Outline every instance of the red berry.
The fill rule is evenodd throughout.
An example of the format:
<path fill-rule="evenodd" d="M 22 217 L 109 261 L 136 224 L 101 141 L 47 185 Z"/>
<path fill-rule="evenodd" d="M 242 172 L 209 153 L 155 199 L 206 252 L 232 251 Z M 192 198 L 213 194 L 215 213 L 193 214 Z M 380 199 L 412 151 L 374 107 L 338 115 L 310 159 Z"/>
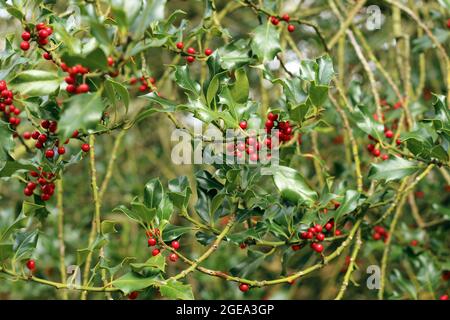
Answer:
<path fill-rule="evenodd" d="M 368 144 L 367 146 L 367 150 L 370 152 L 372 152 L 374 150 L 375 146 L 372 144 Z"/>
<path fill-rule="evenodd" d="M 45 23 L 41 22 L 42 23 L 38 23 L 36 26 L 36 30 L 38 30 L 38 31 L 43 29 L 46 28 Z"/>
<path fill-rule="evenodd" d="M 54 151 L 51 149 L 47 150 L 46 149 L 45 156 L 48 158 L 53 158 L 54 156 Z"/>
<path fill-rule="evenodd" d="M 442 295 L 441 297 L 440 295 L 440 300 L 446 301 L 444 300 L 449 300 L 449 296 L 447 295 Z"/>
<path fill-rule="evenodd" d="M 39 38 L 38 43 L 43 46 L 48 44 L 48 40 L 45 38 Z"/>
<path fill-rule="evenodd" d="M 134 291 L 128 294 L 128 299 L 130 300 L 134 300 L 138 297 L 139 293 L 136 291 Z"/>
<path fill-rule="evenodd" d="M 157 242 L 155 238 L 149 238 L 148 241 L 148 245 L 149 247 L 154 246 L 155 246 Z"/>
<path fill-rule="evenodd" d="M 24 41 L 29 41 L 31 37 L 31 34 L 29 32 L 25 31 L 24 31 L 21 36 Z"/>
<path fill-rule="evenodd" d="M 328 232 L 329 231 L 333 228 L 333 224 L 329 222 L 325 224 L 325 228 Z"/>
<path fill-rule="evenodd" d="M 89 87 L 88 84 L 84 83 L 82 84 L 81 84 L 76 88 L 76 92 L 79 93 L 85 93 L 89 91 Z"/>
<path fill-rule="evenodd" d="M 247 244 L 246 243 L 242 243 L 239 245 L 241 249 L 245 249 L 247 246 Z"/>
<path fill-rule="evenodd" d="M 74 130 L 74 131 L 71 137 L 73 138 L 77 138 L 79 133 L 78 130 Z"/>
<path fill-rule="evenodd" d="M 71 84 L 68 84 L 66 88 L 66 91 L 69 93 L 75 93 L 76 89 L 75 85 Z"/>
<path fill-rule="evenodd" d="M 297 251 L 301 249 L 301 246 L 299 245 L 292 245 L 291 248 L 293 251 Z"/>
<path fill-rule="evenodd" d="M 88 152 L 90 149 L 90 145 L 86 143 L 84 144 L 83 145 L 82 143 L 81 148 L 83 152 Z"/>
<path fill-rule="evenodd" d="M 47 140 L 47 135 L 45 134 L 40 134 L 38 137 L 38 141 L 42 143 L 45 143 Z"/>
<path fill-rule="evenodd" d="M 291 24 L 287 27 L 288 32 L 292 32 L 291 33 L 295 31 L 295 26 Z"/>
<path fill-rule="evenodd" d="M 172 241 L 171 245 L 173 249 L 177 250 L 180 246 L 179 242 L 177 240 L 173 240 L 175 241 Z"/>
<path fill-rule="evenodd" d="M 39 31 L 38 34 L 39 38 L 43 38 L 41 39 L 47 38 L 49 34 L 48 33 L 46 29 L 43 29 Z"/>
<path fill-rule="evenodd" d="M 394 134 L 391 130 L 387 130 L 385 133 L 385 137 L 390 139 L 391 138 L 395 135 Z"/>
<path fill-rule="evenodd" d="M 290 17 L 287 13 L 282 16 L 282 20 L 287 21 L 285 22 L 289 22 L 290 18 Z"/>
<path fill-rule="evenodd" d="M 322 252 L 324 248 L 322 244 L 315 243 L 311 244 L 315 246 L 312 246 L 313 250 L 317 252 L 317 253 L 321 253 Z"/>
<path fill-rule="evenodd" d="M 377 232 L 373 234 L 372 238 L 377 241 L 381 239 L 381 234 Z"/>
<path fill-rule="evenodd" d="M 45 129 L 48 129 L 50 126 L 50 121 L 48 120 L 42 120 L 41 123 L 41 127 Z"/>
<path fill-rule="evenodd" d="M 46 30 L 49 36 L 53 33 L 53 29 L 50 27 L 48 27 L 44 30 Z"/>
<path fill-rule="evenodd" d="M 35 270 L 36 264 L 35 266 L 35 261 L 33 259 L 29 259 L 31 260 L 28 260 L 26 264 L 27 268 L 31 271 Z"/>
<path fill-rule="evenodd" d="M 133 77 L 130 79 L 130 84 L 133 85 L 137 83 L 137 78 Z"/>
<path fill-rule="evenodd" d="M 26 188 L 31 189 L 29 190 L 34 190 L 36 188 L 36 184 L 32 182 L 28 182 Z"/>
<path fill-rule="evenodd" d="M 33 190 L 28 188 L 27 186 L 24 190 L 24 195 L 29 196 L 31 196 L 33 194 Z"/>
<path fill-rule="evenodd" d="M 325 239 L 325 235 L 323 233 L 320 233 L 316 234 L 316 239 L 319 241 L 323 241 Z"/>
<path fill-rule="evenodd" d="M 415 247 L 416 246 L 418 245 L 418 240 L 413 239 L 412 241 L 411 239 L 410 245 Z"/>
<path fill-rule="evenodd" d="M 158 249 L 154 249 L 152 252 L 152 256 L 157 256 L 160 252 L 160 250 Z"/>
<path fill-rule="evenodd" d="M 450 29 L 450 18 L 448 19 L 447 20 L 447 28 Z"/>
<path fill-rule="evenodd" d="M 247 122 L 245 121 L 241 121 L 239 124 L 240 128 L 244 130 L 247 129 Z"/>
<path fill-rule="evenodd" d="M 178 42 L 177 44 L 176 42 L 176 47 L 181 50 L 181 48 L 182 50 L 184 46 L 183 42 Z"/>
<path fill-rule="evenodd" d="M 334 236 L 339 236 L 343 233 L 338 229 L 336 229 L 334 234 L 336 235 Z"/>
<path fill-rule="evenodd" d="M 373 156 L 378 157 L 380 156 L 381 152 L 379 149 L 374 149 L 372 152 Z"/>
<path fill-rule="evenodd" d="M 189 54 L 195 54 L 196 52 L 196 50 L 194 48 L 190 47 L 189 47 L 186 52 Z"/>
<path fill-rule="evenodd" d="M 107 60 L 107 62 L 109 66 L 113 66 L 114 64 L 114 59 L 112 57 L 108 57 Z"/>
<path fill-rule="evenodd" d="M 178 255 L 174 253 L 171 253 L 169 256 L 169 260 L 173 262 L 176 262 L 178 259 Z"/>
<path fill-rule="evenodd" d="M 206 56 L 210 56 L 213 52 L 213 50 L 209 48 L 205 49 L 205 54 Z"/>
<path fill-rule="evenodd" d="M 239 287 L 240 291 L 245 292 L 249 291 L 249 285 L 245 284 L 240 284 Z"/>
<path fill-rule="evenodd" d="M 23 138 L 26 140 L 29 140 L 31 137 L 31 133 L 27 131 L 28 132 L 24 132 L 23 134 Z"/>
<path fill-rule="evenodd" d="M 322 230 L 322 226 L 320 224 L 316 224 L 314 227 L 315 232 L 320 233 Z"/>
<path fill-rule="evenodd" d="M 389 159 L 389 156 L 387 154 L 383 154 L 381 157 L 382 160 L 385 161 Z"/>
<path fill-rule="evenodd" d="M 27 51 L 30 47 L 30 46 L 29 42 L 25 41 L 23 41 L 22 43 L 21 41 L 20 47 L 23 51 Z"/>
<path fill-rule="evenodd" d="M 268 115 L 268 119 L 272 121 L 276 121 L 278 118 L 278 114 L 273 114 L 271 111 Z"/>
<path fill-rule="evenodd" d="M 193 63 L 195 61 L 195 57 L 191 56 L 187 56 L 189 57 L 186 57 L 187 62 L 189 63 Z"/>
<path fill-rule="evenodd" d="M 65 154 L 66 151 L 64 147 L 62 146 L 58 148 L 58 154 L 61 155 Z"/>
<path fill-rule="evenodd" d="M 399 139 L 397 139 L 396 142 L 397 145 L 400 145 L 401 144 L 401 140 Z"/>

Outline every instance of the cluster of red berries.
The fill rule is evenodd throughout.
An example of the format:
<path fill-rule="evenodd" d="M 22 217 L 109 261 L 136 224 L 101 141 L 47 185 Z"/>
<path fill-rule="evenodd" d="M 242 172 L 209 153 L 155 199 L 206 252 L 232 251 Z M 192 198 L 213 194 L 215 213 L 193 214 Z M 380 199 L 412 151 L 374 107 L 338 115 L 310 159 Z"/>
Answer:
<path fill-rule="evenodd" d="M 155 229 L 153 232 L 149 230 L 146 233 L 148 238 L 147 242 L 149 247 L 153 247 L 157 245 L 157 241 L 155 237 L 155 236 L 159 235 L 159 229 Z M 170 261 L 175 262 L 179 259 L 177 254 L 172 252 L 168 257 Z M 171 242 L 171 247 L 175 250 L 179 249 L 180 245 L 180 243 L 176 240 L 175 240 Z M 160 249 L 156 248 L 152 250 L 152 256 L 156 256 L 160 253 Z"/>
<path fill-rule="evenodd" d="M 66 151 L 65 147 L 61 146 L 56 134 L 57 128 L 57 121 L 46 120 L 42 120 L 40 126 L 46 131 L 43 133 L 37 130 L 31 133 L 27 131 L 23 133 L 23 138 L 27 140 L 31 139 L 36 140 L 35 147 L 38 149 L 42 149 L 46 147 L 45 156 L 49 159 L 53 159 L 57 155 L 64 155 Z M 90 150 L 90 145 L 84 142 L 81 146 L 82 151 L 87 152 Z M 78 137 L 79 133 L 76 129 L 70 137 L 75 139 Z M 68 144 L 70 139 L 67 139 L 63 144 Z"/>
<path fill-rule="evenodd" d="M 289 23 L 290 19 L 290 17 L 287 13 L 280 17 L 272 16 L 269 18 L 271 23 L 276 26 L 280 23 L 280 19 L 286 22 L 287 23 Z M 295 26 L 291 24 L 288 24 L 287 29 L 290 32 L 294 32 L 295 30 Z"/>
<path fill-rule="evenodd" d="M 319 243 L 324 241 L 325 237 L 324 233 L 329 232 L 334 228 L 334 222 L 335 221 L 331 220 L 324 225 L 316 224 L 315 226 L 308 228 L 308 230 L 300 233 L 300 238 L 304 240 L 312 240 L 311 247 L 315 252 L 321 253 L 324 249 L 323 245 Z M 296 251 L 301 249 L 302 245 L 293 245 L 292 250 Z"/>
<path fill-rule="evenodd" d="M 151 92 L 156 89 L 155 85 L 156 81 L 155 78 L 151 77 L 141 76 L 139 79 L 140 82 L 139 89 L 140 92 L 147 92 L 145 91 Z M 131 86 L 137 84 L 138 80 L 136 77 L 132 77 L 129 82 Z"/>
<path fill-rule="evenodd" d="M 384 161 L 389 159 L 389 156 L 386 154 L 381 154 L 381 149 L 377 148 L 378 142 L 375 138 L 370 135 L 368 135 L 368 139 L 373 141 L 375 143 L 369 143 L 367 146 L 367 150 L 375 157 L 380 157 Z M 385 131 L 384 133 L 386 138 L 391 139 L 395 136 L 394 135 L 393 131 L 385 127 Z M 395 144 L 400 145 L 401 144 L 401 140 L 397 139 Z"/>
<path fill-rule="evenodd" d="M 377 241 L 380 240 L 384 240 L 382 241 L 386 242 L 389 236 L 389 234 L 385 229 L 384 227 L 380 226 L 375 226 L 373 229 L 374 233 L 372 234 L 372 238 Z"/>
<path fill-rule="evenodd" d="M 55 188 L 54 180 L 56 175 L 50 172 L 46 172 L 41 168 L 39 168 L 39 172 L 35 171 L 30 171 L 29 174 L 28 181 L 23 191 L 26 196 L 31 196 L 35 193 L 37 186 L 40 186 L 40 197 L 42 201 L 48 201 L 53 196 Z"/>
<path fill-rule="evenodd" d="M 33 34 L 27 29 L 23 32 L 21 36 L 23 41 L 21 42 L 20 47 L 23 51 L 27 51 L 30 47 L 30 40 L 34 40 L 37 41 L 40 46 L 44 46 L 48 44 L 48 37 L 53 34 L 53 29 L 49 26 L 42 22 L 37 24 L 35 28 L 37 30 Z M 47 60 L 51 60 L 51 55 L 47 53 Z"/>
<path fill-rule="evenodd" d="M 4 80 L 0 80 L 0 110 L 3 114 L 3 119 L 7 122 L 13 127 L 17 127 L 20 124 L 21 120 L 19 117 L 21 110 L 13 105 L 13 92 L 10 90 L 8 90 L 6 82 Z"/>
<path fill-rule="evenodd" d="M 186 51 L 187 56 L 186 57 L 186 61 L 189 63 L 193 63 L 195 60 L 195 55 L 197 54 L 196 50 L 192 47 L 189 47 Z M 177 49 L 181 50 L 179 51 L 182 52 L 183 52 L 184 47 L 184 43 L 182 42 L 177 42 L 176 45 Z M 213 52 L 213 50 L 209 48 L 206 48 L 204 52 L 204 53 L 206 56 L 210 56 Z"/>
<path fill-rule="evenodd" d="M 67 84 L 66 91 L 72 94 L 78 94 L 85 93 L 89 92 L 89 84 L 85 83 L 82 76 L 90 71 L 89 69 L 79 64 L 72 67 L 68 67 L 63 61 L 60 66 L 62 70 L 69 75 L 64 79 Z M 83 83 L 78 83 L 80 79 Z"/>
<path fill-rule="evenodd" d="M 245 141 L 239 141 L 235 143 L 229 143 L 227 146 L 227 151 L 229 155 L 234 155 L 238 158 L 242 158 L 245 151 L 249 156 L 250 161 L 255 162 L 259 159 L 258 152 L 261 148 L 261 144 L 256 137 L 252 136 L 246 138 Z M 267 137 L 266 140 L 271 138 Z M 270 155 L 267 156 L 270 158 Z"/>
<path fill-rule="evenodd" d="M 293 135 L 293 129 L 290 124 L 289 121 L 281 121 L 277 118 L 279 118 L 278 114 L 273 114 L 275 113 L 270 112 L 267 117 L 267 121 L 265 123 L 265 129 L 267 133 L 269 133 L 274 129 L 278 130 L 277 134 L 278 140 L 279 138 L 280 143 L 286 142 L 292 139 Z"/>

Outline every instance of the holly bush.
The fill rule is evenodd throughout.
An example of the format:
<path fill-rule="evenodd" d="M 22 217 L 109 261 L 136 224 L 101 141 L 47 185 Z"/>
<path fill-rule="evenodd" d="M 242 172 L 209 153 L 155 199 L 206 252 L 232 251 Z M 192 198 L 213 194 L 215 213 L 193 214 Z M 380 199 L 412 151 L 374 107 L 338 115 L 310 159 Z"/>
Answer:
<path fill-rule="evenodd" d="M 173 1 L 159 0 L 5 0 L 1 2 L 0 107 L 0 294 L 3 299 L 31 298 L 60 299 L 169 299 L 448 299 L 450 191 L 449 154 L 450 132 L 450 65 L 449 60 L 450 6 L 448 1 L 236 0 Z M 190 150 L 202 154 L 201 161 L 175 161 L 177 155 Z M 230 131 L 236 135 L 220 141 L 216 136 Z"/>

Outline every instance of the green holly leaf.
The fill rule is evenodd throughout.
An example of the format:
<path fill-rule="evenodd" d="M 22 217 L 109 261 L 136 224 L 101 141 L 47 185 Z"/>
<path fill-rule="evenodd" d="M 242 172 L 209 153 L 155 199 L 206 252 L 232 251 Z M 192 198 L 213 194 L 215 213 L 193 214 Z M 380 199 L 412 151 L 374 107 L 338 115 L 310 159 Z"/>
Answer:
<path fill-rule="evenodd" d="M 421 167 L 417 161 L 407 160 L 400 157 L 395 157 L 395 158 L 375 164 L 372 164 L 369 174 L 369 179 L 382 180 L 386 180 L 386 182 L 401 179 L 407 176 L 409 176 L 417 172 Z"/>
<path fill-rule="evenodd" d="M 70 137 L 75 130 L 79 130 L 88 131 L 95 128 L 101 118 L 104 107 L 99 94 L 80 94 L 72 97 L 66 101 L 62 115 L 58 124 L 58 134 L 63 141 Z"/>
<path fill-rule="evenodd" d="M 14 252 L 13 260 L 18 261 L 30 258 L 32 254 L 36 247 L 38 239 L 38 230 L 21 232 L 16 234 L 14 248 L 13 247 Z"/>
<path fill-rule="evenodd" d="M 27 70 L 20 73 L 10 81 L 11 90 L 19 92 L 23 96 L 33 97 L 38 96 L 44 96 L 54 94 L 58 90 L 63 79 L 55 72 L 39 70 Z"/>
<path fill-rule="evenodd" d="M 318 197 L 317 192 L 312 189 L 307 183 L 303 176 L 296 170 L 289 167 L 281 166 L 274 166 L 270 169 L 272 169 L 273 179 L 276 186 L 280 192 L 283 197 L 295 203 L 299 201 L 311 205 Z"/>
<path fill-rule="evenodd" d="M 178 281 L 174 280 L 170 280 L 165 284 L 160 286 L 160 291 L 161 295 L 167 298 L 171 299 L 190 300 L 194 300 L 193 291 L 192 293 L 192 288 L 190 285 L 186 285 Z"/>
<path fill-rule="evenodd" d="M 126 87 L 120 83 L 117 82 L 109 78 L 105 81 L 105 91 L 108 97 L 108 98 L 113 105 L 117 105 L 117 101 L 116 96 L 120 98 L 126 109 L 128 111 L 129 102 L 130 98 L 129 93 Z"/>
<path fill-rule="evenodd" d="M 166 267 L 165 257 L 161 254 L 157 254 L 159 255 L 153 256 L 143 263 L 130 263 L 130 266 L 134 272 L 138 273 L 147 272 L 155 273 L 156 272 L 165 272 L 165 265 Z"/>
<path fill-rule="evenodd" d="M 176 207 L 181 209 L 187 207 L 192 191 L 190 186 L 189 181 L 186 176 L 181 176 L 176 178 L 169 181 L 168 187 L 169 191 L 168 194 L 170 199 Z"/>
<path fill-rule="evenodd" d="M 256 54 L 260 61 L 264 62 L 268 61 L 273 60 L 277 53 L 281 51 L 281 47 L 279 42 L 280 38 L 279 32 L 276 27 L 272 25 L 268 20 L 267 23 L 259 26 L 255 28 L 253 32 L 253 36 L 251 44 L 252 51 Z"/>
<path fill-rule="evenodd" d="M 126 295 L 134 291 L 138 291 L 147 288 L 151 286 L 156 286 L 159 282 L 155 276 L 151 277 L 145 277 L 141 275 L 134 272 L 130 272 L 113 281 L 112 284 L 115 287 L 120 289 Z"/>

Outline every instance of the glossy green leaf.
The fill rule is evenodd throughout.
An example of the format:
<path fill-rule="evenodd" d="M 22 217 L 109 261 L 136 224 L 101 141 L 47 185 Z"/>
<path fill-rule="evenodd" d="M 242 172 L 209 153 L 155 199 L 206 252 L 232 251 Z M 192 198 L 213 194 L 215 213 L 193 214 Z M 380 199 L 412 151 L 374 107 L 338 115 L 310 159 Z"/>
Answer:
<path fill-rule="evenodd" d="M 128 294 L 133 291 L 138 291 L 144 289 L 148 287 L 157 285 L 160 282 L 154 277 L 145 277 L 138 274 L 134 272 L 130 272 L 113 281 L 112 284 L 115 287 L 120 289 L 124 294 Z"/>
<path fill-rule="evenodd" d="M 264 62 L 268 61 L 273 60 L 277 53 L 281 51 L 281 47 L 279 42 L 280 38 L 279 32 L 276 27 L 272 25 L 268 20 L 266 23 L 259 26 L 254 29 L 251 44 L 252 51 L 258 56 L 259 60 Z"/>
<path fill-rule="evenodd" d="M 63 79 L 59 77 L 57 73 L 49 71 L 37 70 L 27 70 L 20 73 L 9 83 L 11 87 L 14 91 L 20 92 L 22 96 L 27 96 L 32 97 L 49 95 L 53 94 L 58 90 Z"/>
<path fill-rule="evenodd" d="M 171 299 L 190 300 L 194 300 L 193 291 L 192 293 L 192 288 L 190 285 L 186 285 L 178 281 L 174 280 L 171 280 L 167 282 L 167 283 L 160 286 L 160 291 L 161 295 L 167 298 Z"/>
<path fill-rule="evenodd" d="M 400 157 L 395 157 L 395 158 L 375 164 L 373 164 L 369 174 L 369 178 L 377 180 L 386 180 L 386 182 L 401 179 L 407 176 L 409 176 L 417 172 L 421 167 L 417 161 L 406 160 Z"/>

